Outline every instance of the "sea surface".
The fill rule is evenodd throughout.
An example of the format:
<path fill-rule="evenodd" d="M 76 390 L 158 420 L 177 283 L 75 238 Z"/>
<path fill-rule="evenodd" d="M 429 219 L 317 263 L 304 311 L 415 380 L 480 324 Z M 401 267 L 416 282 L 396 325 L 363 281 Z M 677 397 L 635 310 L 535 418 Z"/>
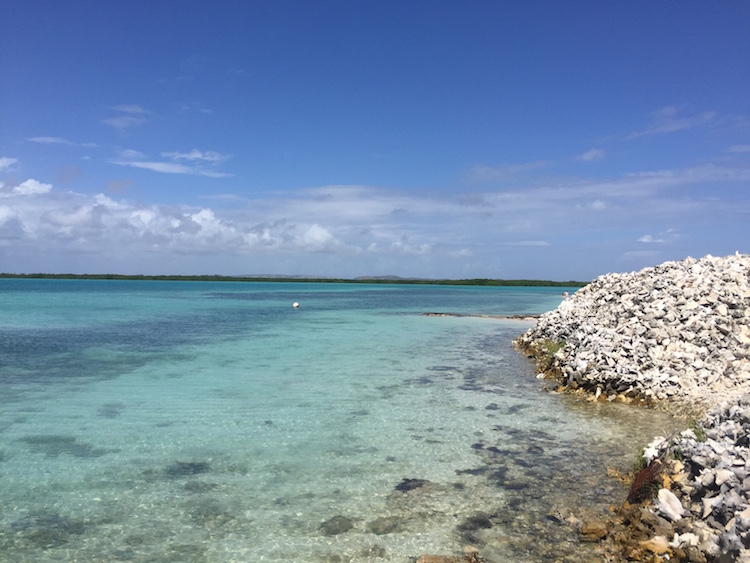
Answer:
<path fill-rule="evenodd" d="M 534 375 L 534 367 L 511 343 L 532 323 L 492 317 L 540 313 L 557 307 L 563 288 L 473 287 L 365 284 L 1 279 L 0 284 L 0 561 L 17 562 L 409 562 L 421 554 L 460 554 L 468 545 L 478 548 L 487 561 L 578 561 L 595 547 L 578 542 L 574 519 L 603 513 L 626 496 L 626 486 L 607 474 L 607 468 L 630 469 L 642 444 L 675 422 L 654 412 L 621 405 L 587 403 L 551 392 Z M 458 316 L 428 316 L 423 313 L 454 313 Z"/>

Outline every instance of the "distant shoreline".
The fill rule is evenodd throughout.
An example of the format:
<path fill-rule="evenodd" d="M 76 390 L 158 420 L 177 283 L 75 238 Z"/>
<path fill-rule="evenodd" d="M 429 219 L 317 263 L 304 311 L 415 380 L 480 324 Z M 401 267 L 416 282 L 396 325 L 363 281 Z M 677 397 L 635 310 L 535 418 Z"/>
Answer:
<path fill-rule="evenodd" d="M 482 279 L 424 279 L 400 278 L 396 276 L 347 278 L 328 278 L 287 276 L 234 276 L 212 275 L 134 275 L 112 274 L 48 274 L 42 273 L 24 274 L 0 273 L 0 279 L 61 279 L 84 280 L 121 280 L 144 281 L 211 281 L 234 282 L 283 282 L 308 283 L 386 284 L 405 285 L 451 285 L 517 287 L 583 287 L 590 282 L 572 281 Z"/>

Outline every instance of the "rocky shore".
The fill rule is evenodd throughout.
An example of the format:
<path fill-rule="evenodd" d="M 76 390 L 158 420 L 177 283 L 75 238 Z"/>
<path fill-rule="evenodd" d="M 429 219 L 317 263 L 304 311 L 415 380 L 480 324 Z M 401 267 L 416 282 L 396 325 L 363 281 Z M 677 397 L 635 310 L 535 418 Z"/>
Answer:
<path fill-rule="evenodd" d="M 609 561 L 750 561 L 750 360 L 750 255 L 723 257 L 689 258 L 626 274 L 609 274 L 601 277 L 563 301 L 557 309 L 541 316 L 535 325 L 515 342 L 520 349 L 537 360 L 540 377 L 556 380 L 561 389 L 585 394 L 592 400 L 643 403 L 685 416 L 689 429 L 677 435 L 656 438 L 644 450 L 643 468 L 634 475 L 630 495 L 593 539 L 603 543 Z"/>

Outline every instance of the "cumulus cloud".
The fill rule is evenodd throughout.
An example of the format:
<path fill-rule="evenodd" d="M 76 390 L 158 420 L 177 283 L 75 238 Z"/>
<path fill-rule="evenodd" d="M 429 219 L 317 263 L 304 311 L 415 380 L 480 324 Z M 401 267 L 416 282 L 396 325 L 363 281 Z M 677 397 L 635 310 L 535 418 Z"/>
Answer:
<path fill-rule="evenodd" d="M 312 224 L 301 236 L 301 241 L 307 249 L 314 251 L 322 251 L 336 245 L 336 238 L 326 229 L 317 224 Z"/>
<path fill-rule="evenodd" d="M 713 111 L 708 111 L 693 115 L 687 116 L 680 116 L 678 108 L 669 106 L 652 113 L 652 124 L 643 130 L 632 132 L 624 138 L 627 140 L 632 140 L 644 136 L 656 135 L 670 133 L 694 128 L 710 124 L 716 121 L 717 113 Z"/>
<path fill-rule="evenodd" d="M 28 179 L 17 186 L 13 189 L 14 193 L 23 195 L 44 194 L 48 193 L 52 188 L 51 184 L 42 183 L 34 179 Z"/>
<path fill-rule="evenodd" d="M 8 206 L 0 205 L 0 226 L 4 225 L 11 220 L 17 218 L 17 213 Z"/>
<path fill-rule="evenodd" d="M 0 171 L 4 170 L 8 168 L 9 168 L 18 162 L 19 161 L 15 158 L 5 157 L 0 157 Z"/>
<path fill-rule="evenodd" d="M 588 162 L 601 159 L 605 157 L 605 151 L 602 149 L 592 149 L 576 157 L 576 160 L 583 162 Z"/>
<path fill-rule="evenodd" d="M 219 217 L 211 208 L 195 208 L 184 206 L 144 206 L 116 200 L 102 194 L 92 196 L 70 192 L 55 192 L 50 184 L 43 184 L 35 180 L 28 180 L 8 192 L 4 192 L 0 214 L 2 225 L 14 220 L 18 225 L 20 233 L 25 233 L 24 244 L 34 245 L 36 241 L 45 241 L 36 252 L 65 248 L 69 251 L 84 248 L 89 252 L 108 253 L 114 247 L 126 249 L 130 252 L 156 252 L 185 254 L 224 253 L 237 255 L 269 252 L 286 253 L 322 253 L 347 249 L 329 228 L 315 222 L 296 222 L 276 221 L 271 223 L 250 220 L 240 221 L 227 217 Z M 32 206 L 25 198 L 31 195 L 38 195 Z"/>

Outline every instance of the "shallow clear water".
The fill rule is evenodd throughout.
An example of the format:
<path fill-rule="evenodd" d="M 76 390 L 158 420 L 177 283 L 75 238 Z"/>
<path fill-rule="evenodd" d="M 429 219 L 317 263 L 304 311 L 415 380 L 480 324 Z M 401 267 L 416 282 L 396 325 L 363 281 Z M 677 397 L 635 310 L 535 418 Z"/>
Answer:
<path fill-rule="evenodd" d="M 584 404 L 544 391 L 532 365 L 510 345 L 530 324 L 526 322 L 478 317 L 424 317 L 425 312 L 500 315 L 541 313 L 558 305 L 562 289 L 328 284 L 47 280 L 0 280 L 0 561 L 404 561 L 424 553 L 453 554 L 472 544 L 490 561 L 576 560 L 590 547 L 576 543 L 575 529 L 563 522 L 567 515 L 601 511 L 625 495 L 623 486 L 606 476 L 606 466 L 628 468 L 640 444 L 673 422 L 656 413 L 617 406 Z"/>

